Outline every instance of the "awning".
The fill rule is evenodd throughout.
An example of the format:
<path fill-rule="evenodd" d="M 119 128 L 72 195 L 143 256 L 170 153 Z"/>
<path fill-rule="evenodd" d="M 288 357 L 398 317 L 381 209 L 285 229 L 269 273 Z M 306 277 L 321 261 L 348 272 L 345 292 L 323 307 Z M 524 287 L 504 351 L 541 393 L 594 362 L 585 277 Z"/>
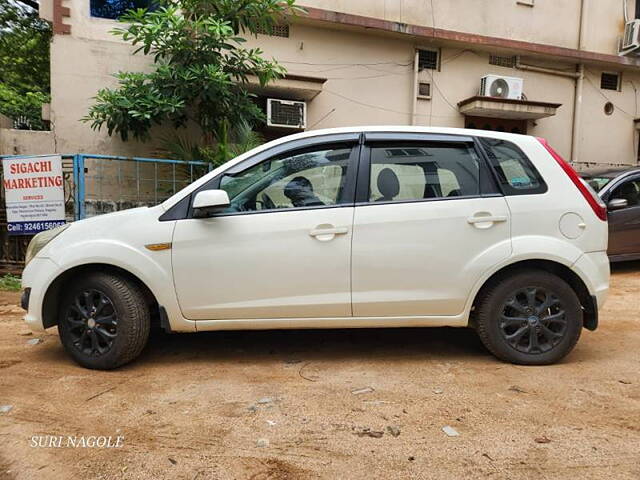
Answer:
<path fill-rule="evenodd" d="M 250 76 L 247 88 L 250 92 L 261 95 L 290 100 L 309 101 L 316 97 L 322 90 L 324 83 L 328 80 L 325 78 L 287 74 L 284 78 L 278 79 L 270 83 L 265 87 L 261 87 L 257 77 Z"/>
<path fill-rule="evenodd" d="M 458 103 L 458 108 L 461 114 L 468 116 L 521 120 L 533 120 L 547 117 L 554 116 L 561 104 L 523 100 L 506 99 L 502 98 L 483 96 L 473 96 Z"/>

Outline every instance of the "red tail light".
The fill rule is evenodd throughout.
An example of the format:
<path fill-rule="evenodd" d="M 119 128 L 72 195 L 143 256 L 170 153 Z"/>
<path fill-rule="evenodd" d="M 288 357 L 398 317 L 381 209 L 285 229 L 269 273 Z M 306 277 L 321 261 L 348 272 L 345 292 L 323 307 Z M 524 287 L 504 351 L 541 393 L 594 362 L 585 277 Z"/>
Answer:
<path fill-rule="evenodd" d="M 599 219 L 603 221 L 607 221 L 607 210 L 606 206 L 593 190 L 588 186 L 572 167 L 569 163 L 568 163 L 550 146 L 546 140 L 542 138 L 537 138 L 540 142 L 557 162 L 569 177 L 571 180 L 581 193 Z"/>

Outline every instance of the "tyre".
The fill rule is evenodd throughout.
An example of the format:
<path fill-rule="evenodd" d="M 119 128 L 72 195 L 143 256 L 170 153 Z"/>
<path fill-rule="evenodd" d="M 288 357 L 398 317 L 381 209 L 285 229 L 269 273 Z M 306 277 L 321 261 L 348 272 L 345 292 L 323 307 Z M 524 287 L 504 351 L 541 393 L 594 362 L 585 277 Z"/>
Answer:
<path fill-rule="evenodd" d="M 60 306 L 59 317 L 59 332 L 62 344 L 75 361 L 85 368 L 106 370 L 116 368 L 130 362 L 140 354 L 147 342 L 150 326 L 150 313 L 143 293 L 137 285 L 126 278 L 108 273 L 96 272 L 81 278 L 74 282 L 64 295 Z"/>
<path fill-rule="evenodd" d="M 501 360 L 522 365 L 542 365 L 555 363 L 567 355 L 575 346 L 580 336 L 583 324 L 583 315 L 581 305 L 577 296 L 571 287 L 562 279 L 550 273 L 532 270 L 519 272 L 509 277 L 506 277 L 487 287 L 477 305 L 477 331 L 481 340 L 488 350 Z"/>

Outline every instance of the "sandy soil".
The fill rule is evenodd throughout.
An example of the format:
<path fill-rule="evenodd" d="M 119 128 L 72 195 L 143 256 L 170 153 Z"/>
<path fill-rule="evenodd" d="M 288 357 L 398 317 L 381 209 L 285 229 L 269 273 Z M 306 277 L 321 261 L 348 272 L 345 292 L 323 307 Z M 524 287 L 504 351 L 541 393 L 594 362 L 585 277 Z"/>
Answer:
<path fill-rule="evenodd" d="M 561 364 L 549 367 L 520 367 L 499 363 L 485 351 L 471 330 L 456 329 L 264 332 L 155 336 L 138 362 L 114 372 L 91 372 L 74 365 L 64 354 L 55 329 L 43 336 L 25 336 L 16 294 L 0 294 L 0 405 L 12 405 L 10 412 L 0 414 L 0 478 L 19 479 L 118 478 L 227 479 L 385 478 L 600 479 L 640 479 L 640 262 L 618 267 L 612 279 L 613 292 L 596 333 L 585 331 L 575 351 Z M 122 448 L 32 448 L 32 436 L 124 436 Z M 451 438 L 442 431 L 443 426 L 452 426 L 460 435 Z M 42 338 L 41 344 L 27 345 L 32 338 Z"/>

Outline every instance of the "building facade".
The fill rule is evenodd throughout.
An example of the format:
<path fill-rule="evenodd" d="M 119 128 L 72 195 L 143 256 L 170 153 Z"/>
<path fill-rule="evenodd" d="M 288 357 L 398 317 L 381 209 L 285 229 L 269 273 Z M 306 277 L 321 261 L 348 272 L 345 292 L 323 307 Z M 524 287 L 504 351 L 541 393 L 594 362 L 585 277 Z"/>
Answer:
<path fill-rule="evenodd" d="M 493 129 L 546 137 L 557 150 L 581 168 L 594 164 L 638 164 L 638 89 L 640 85 L 640 57 L 630 49 L 620 54 L 625 26 L 640 14 L 640 5 L 631 0 L 370 0 L 298 0 L 309 11 L 271 34 L 249 39 L 249 45 L 257 45 L 288 68 L 288 76 L 263 90 L 254 88 L 261 97 L 306 102 L 306 130 L 351 125 L 418 125 Z M 131 48 L 109 33 L 116 24 L 117 10 L 111 9 L 112 0 L 52 0 L 41 4 L 41 16 L 53 22 L 55 34 L 51 46 L 52 100 L 50 118 L 57 151 L 134 155 L 153 155 L 158 142 L 124 143 L 81 122 L 99 88 L 116 84 L 112 74 L 120 70 L 143 70 L 149 67 L 149 58 L 131 54 Z M 282 128 L 267 131 L 269 137 L 295 132 Z M 159 128 L 153 139 L 163 138 L 173 133 Z"/>

